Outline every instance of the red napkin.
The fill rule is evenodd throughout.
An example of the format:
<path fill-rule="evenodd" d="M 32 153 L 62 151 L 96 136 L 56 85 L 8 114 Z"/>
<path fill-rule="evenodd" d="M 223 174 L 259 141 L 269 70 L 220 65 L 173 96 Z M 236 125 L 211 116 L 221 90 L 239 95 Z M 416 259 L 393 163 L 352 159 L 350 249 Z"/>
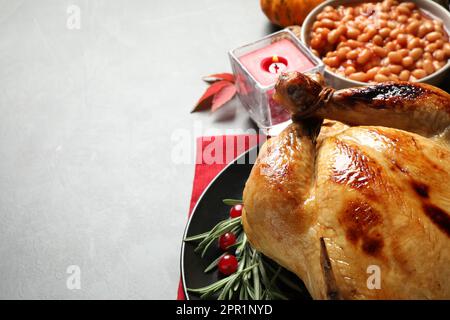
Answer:
<path fill-rule="evenodd" d="M 197 138 L 196 145 L 196 162 L 194 179 L 189 212 L 189 217 L 199 198 L 205 189 L 218 173 L 230 162 L 249 149 L 258 144 L 263 137 L 255 135 L 243 135 L 239 136 L 223 136 L 201 137 Z M 218 144 L 222 144 L 222 154 L 220 163 L 206 164 L 204 159 L 207 148 L 212 143 Z M 182 283 L 180 280 L 178 291 L 177 299 L 181 301 L 185 299 Z M 226 147 L 233 148 L 232 156 L 225 151 L 230 152 Z"/>

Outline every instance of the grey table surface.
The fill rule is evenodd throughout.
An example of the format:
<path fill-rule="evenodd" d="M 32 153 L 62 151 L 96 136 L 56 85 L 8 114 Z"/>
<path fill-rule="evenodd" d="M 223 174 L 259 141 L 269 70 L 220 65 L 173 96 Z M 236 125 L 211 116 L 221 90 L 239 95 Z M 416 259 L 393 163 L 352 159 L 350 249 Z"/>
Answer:
<path fill-rule="evenodd" d="M 1 0 L 0 8 L 0 298 L 7 299 L 175 299 L 178 284 L 180 246 L 188 209 L 194 171 L 195 136 L 253 127 L 239 101 L 234 101 L 215 114 L 203 113 L 189 114 L 190 109 L 205 88 L 200 76 L 230 69 L 226 51 L 270 33 L 271 27 L 260 10 L 258 0 L 175 0 L 153 1 L 123 0 L 21 1 Z M 174 148 L 180 147 L 180 136 L 190 152 L 182 161 L 174 156 Z M 68 284 L 68 279 L 74 275 L 70 266 L 76 266 L 80 287 Z"/>

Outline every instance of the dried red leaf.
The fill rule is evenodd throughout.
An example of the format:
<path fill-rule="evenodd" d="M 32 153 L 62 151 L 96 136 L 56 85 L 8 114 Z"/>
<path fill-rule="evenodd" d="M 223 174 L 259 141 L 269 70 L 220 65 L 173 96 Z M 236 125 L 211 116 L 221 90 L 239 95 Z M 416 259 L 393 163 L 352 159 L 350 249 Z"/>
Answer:
<path fill-rule="evenodd" d="M 235 85 L 230 83 L 229 85 L 224 87 L 218 92 L 214 95 L 212 102 L 211 110 L 214 112 L 215 111 L 224 105 L 233 98 L 236 93 L 236 89 Z"/>
<path fill-rule="evenodd" d="M 199 99 L 194 108 L 191 112 L 194 112 L 211 108 L 213 100 L 214 95 L 220 91 L 222 89 L 227 86 L 232 85 L 230 82 L 224 80 L 213 83 L 209 86 L 205 92 L 200 99 Z"/>
<path fill-rule="evenodd" d="M 223 80 L 228 81 L 232 83 L 236 82 L 235 81 L 234 75 L 229 73 L 222 73 L 218 74 L 213 74 L 202 78 L 205 82 L 210 83 L 215 83 L 215 82 Z"/>

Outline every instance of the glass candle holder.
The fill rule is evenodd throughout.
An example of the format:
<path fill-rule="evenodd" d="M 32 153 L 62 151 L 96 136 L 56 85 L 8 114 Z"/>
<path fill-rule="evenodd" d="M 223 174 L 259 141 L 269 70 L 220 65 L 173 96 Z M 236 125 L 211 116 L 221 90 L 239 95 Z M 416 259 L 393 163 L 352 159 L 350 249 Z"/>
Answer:
<path fill-rule="evenodd" d="M 240 47 L 230 51 L 229 55 L 232 68 L 236 81 L 237 90 L 239 98 L 253 120 L 266 135 L 276 135 L 290 123 L 290 114 L 284 108 L 274 101 L 273 97 L 275 84 L 280 74 L 286 71 L 297 71 L 307 73 L 323 73 L 324 63 L 317 57 L 288 29 L 274 33 L 252 43 Z"/>

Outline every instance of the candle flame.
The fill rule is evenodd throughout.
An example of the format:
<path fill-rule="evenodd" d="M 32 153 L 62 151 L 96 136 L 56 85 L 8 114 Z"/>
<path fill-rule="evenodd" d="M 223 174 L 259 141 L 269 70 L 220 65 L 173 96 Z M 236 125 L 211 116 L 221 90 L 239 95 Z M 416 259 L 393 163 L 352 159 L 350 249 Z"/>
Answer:
<path fill-rule="evenodd" d="M 277 55 L 273 55 L 272 60 L 272 62 L 278 62 L 279 60 Z"/>

